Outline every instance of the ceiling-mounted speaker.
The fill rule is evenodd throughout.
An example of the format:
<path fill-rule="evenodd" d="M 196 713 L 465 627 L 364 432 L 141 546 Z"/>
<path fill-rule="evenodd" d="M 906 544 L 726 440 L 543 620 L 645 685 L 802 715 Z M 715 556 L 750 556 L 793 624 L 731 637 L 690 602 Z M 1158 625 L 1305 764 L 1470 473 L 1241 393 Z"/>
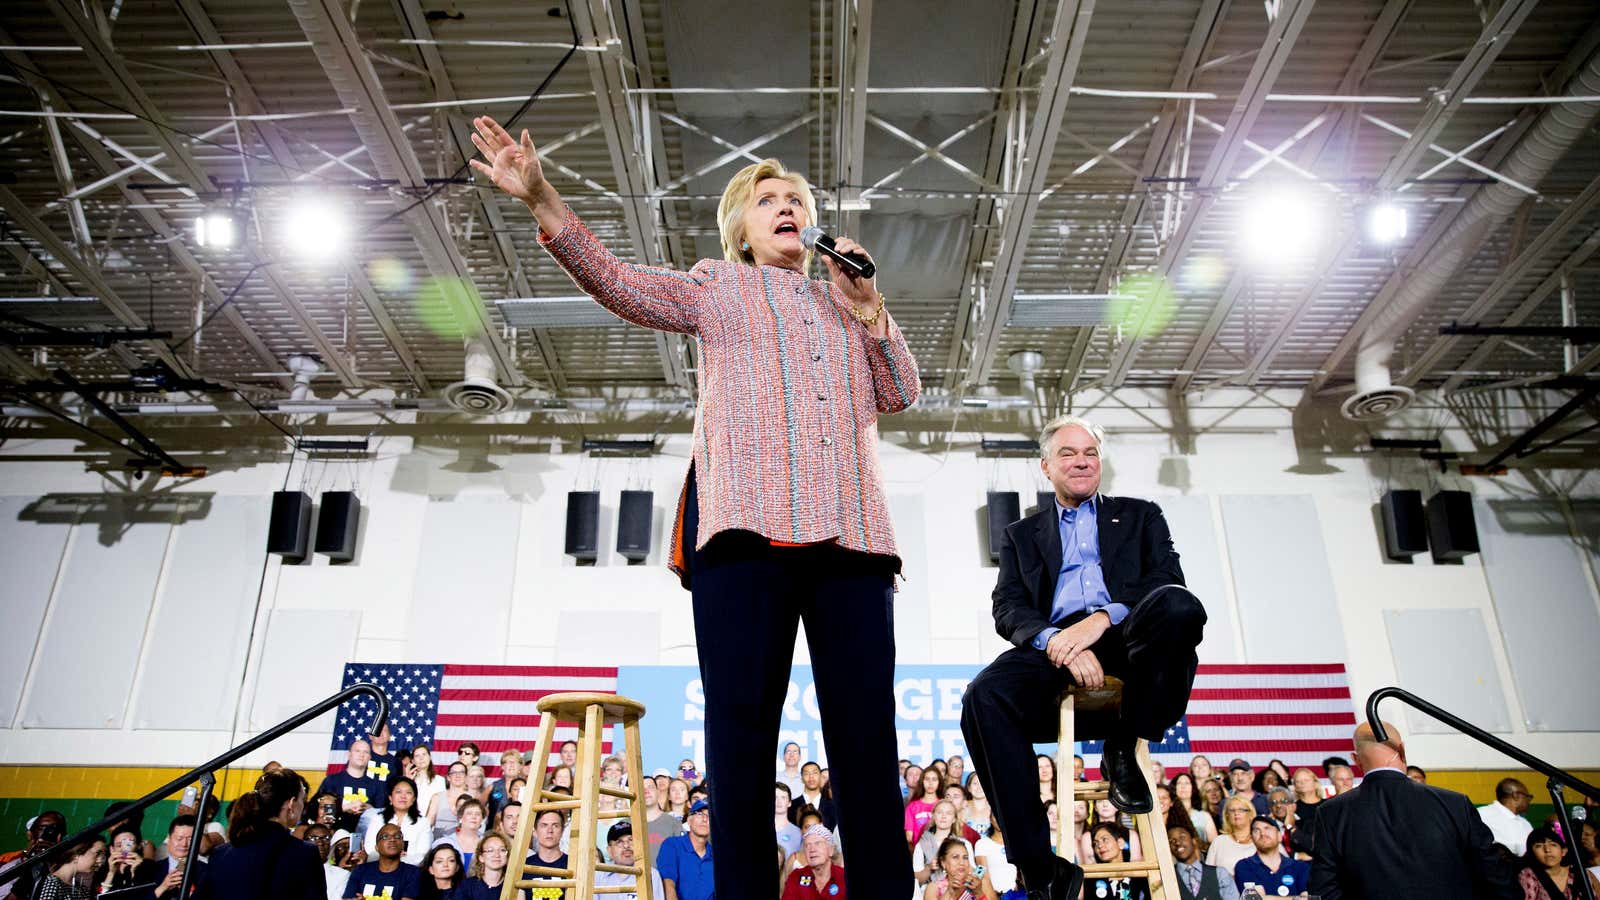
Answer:
<path fill-rule="evenodd" d="M 286 562 L 299 562 L 305 560 L 310 545 L 312 501 L 308 494 L 300 491 L 277 491 L 273 495 L 270 517 L 267 552 L 282 556 Z"/>
<path fill-rule="evenodd" d="M 1433 557 L 1436 561 L 1457 561 L 1480 550 L 1470 492 L 1440 490 L 1427 500 L 1426 515 L 1430 544 Z"/>
<path fill-rule="evenodd" d="M 1001 544 L 1005 528 L 1020 518 L 1020 495 L 1014 491 L 989 491 L 986 496 L 989 555 L 991 562 L 999 562 Z"/>
<path fill-rule="evenodd" d="M 653 512 L 653 491 L 623 490 L 621 494 L 618 511 L 617 552 L 632 563 L 645 560 L 650 553 Z"/>
<path fill-rule="evenodd" d="M 349 491 L 331 491 L 321 493 L 315 542 L 315 552 L 328 556 L 331 561 L 350 562 L 355 556 L 361 513 L 361 504 L 356 494 Z"/>
<path fill-rule="evenodd" d="M 565 538 L 565 553 L 580 561 L 596 561 L 598 554 L 599 491 L 573 491 L 568 493 Z"/>
<path fill-rule="evenodd" d="M 1384 493 L 1380 500 L 1385 554 L 1388 559 L 1397 561 L 1406 560 L 1428 549 L 1428 526 L 1420 490 L 1392 490 Z"/>

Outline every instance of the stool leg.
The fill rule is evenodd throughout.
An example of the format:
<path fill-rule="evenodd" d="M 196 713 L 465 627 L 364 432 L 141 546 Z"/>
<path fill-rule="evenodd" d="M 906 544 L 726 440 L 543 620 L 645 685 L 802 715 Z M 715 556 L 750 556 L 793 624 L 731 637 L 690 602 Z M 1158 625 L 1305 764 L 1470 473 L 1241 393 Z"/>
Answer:
<path fill-rule="evenodd" d="M 625 765 L 632 796 L 630 803 L 630 816 L 631 826 L 634 836 L 635 860 L 634 865 L 642 869 L 642 874 L 637 880 L 637 897 L 641 900 L 659 900 L 652 896 L 650 845 L 648 838 L 646 813 L 644 806 L 642 783 L 644 778 L 642 767 L 642 753 L 638 717 L 629 715 L 623 721 L 625 748 Z"/>
<path fill-rule="evenodd" d="M 1169 894 L 1169 886 L 1176 884 L 1174 863 L 1166 833 L 1166 824 L 1158 804 L 1151 813 L 1135 817 L 1147 858 L 1155 861 L 1158 869 L 1148 878 L 1152 900 L 1166 900 Z M 1136 744 L 1135 758 L 1153 799 L 1156 795 L 1155 784 L 1150 775 L 1152 759 L 1146 739 L 1139 739 Z"/>
<path fill-rule="evenodd" d="M 507 874 L 502 883 L 501 900 L 516 900 L 519 894 L 517 883 L 527 877 L 523 868 L 530 849 L 534 823 L 537 816 L 533 805 L 541 801 L 546 778 L 546 771 L 556 725 L 556 716 L 552 713 L 540 715 L 540 735 L 536 742 L 529 781 L 525 787 L 527 798 L 523 803 L 523 810 L 507 864 Z"/>
<path fill-rule="evenodd" d="M 593 900 L 596 842 L 596 834 L 602 746 L 604 731 L 604 708 L 597 703 L 587 706 L 580 740 L 580 767 L 577 796 L 582 800 L 575 813 L 573 826 L 576 832 L 570 844 L 569 866 L 574 873 L 576 886 L 571 895 L 574 900 Z"/>
<path fill-rule="evenodd" d="M 1073 825 L 1075 782 L 1073 771 L 1073 759 L 1075 744 L 1075 698 L 1069 694 L 1062 699 L 1060 706 L 1060 719 L 1055 769 L 1058 822 L 1056 836 L 1056 855 L 1076 863 L 1077 846 L 1073 836 Z"/>

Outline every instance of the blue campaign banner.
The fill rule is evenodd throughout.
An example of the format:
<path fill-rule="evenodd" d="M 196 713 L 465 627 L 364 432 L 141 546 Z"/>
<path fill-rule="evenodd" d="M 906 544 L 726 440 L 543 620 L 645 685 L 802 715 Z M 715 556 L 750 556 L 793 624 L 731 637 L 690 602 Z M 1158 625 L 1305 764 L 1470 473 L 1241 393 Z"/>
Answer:
<path fill-rule="evenodd" d="M 702 773 L 705 766 L 705 700 L 697 666 L 624 666 L 618 668 L 617 693 L 644 702 L 647 711 L 640 725 L 645 770 L 664 768 L 676 773 L 682 760 L 691 758 Z M 962 696 L 969 681 L 982 669 L 976 665 L 905 665 L 896 667 L 894 690 L 900 757 L 921 763 L 955 754 L 967 755 L 960 725 Z M 800 745 L 803 758 L 828 766 L 811 667 L 797 665 L 792 669 L 777 742 L 771 750 L 776 760 L 784 743 L 792 740 Z"/>

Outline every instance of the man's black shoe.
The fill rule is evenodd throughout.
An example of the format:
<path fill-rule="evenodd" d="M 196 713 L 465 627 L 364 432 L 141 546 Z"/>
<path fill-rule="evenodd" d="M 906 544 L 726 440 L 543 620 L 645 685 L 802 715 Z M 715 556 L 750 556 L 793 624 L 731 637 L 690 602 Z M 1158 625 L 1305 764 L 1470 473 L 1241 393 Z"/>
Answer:
<path fill-rule="evenodd" d="M 1057 856 L 1054 860 L 1054 871 L 1048 887 L 1030 888 L 1026 893 L 1027 900 L 1077 900 L 1082 889 L 1084 873 L 1081 867 Z"/>
<path fill-rule="evenodd" d="M 1144 774 L 1140 771 L 1134 752 L 1136 740 L 1132 738 L 1115 738 L 1104 741 L 1100 772 L 1108 783 L 1108 797 L 1118 810 L 1131 814 L 1150 813 L 1153 808 L 1153 801 Z"/>

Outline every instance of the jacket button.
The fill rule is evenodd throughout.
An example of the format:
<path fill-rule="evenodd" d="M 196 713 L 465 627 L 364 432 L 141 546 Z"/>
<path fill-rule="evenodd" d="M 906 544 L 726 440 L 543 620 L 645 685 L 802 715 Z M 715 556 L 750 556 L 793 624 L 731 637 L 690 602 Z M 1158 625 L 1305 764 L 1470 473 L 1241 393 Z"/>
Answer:
<path fill-rule="evenodd" d="M 813 353 L 812 357 L 814 361 L 819 361 L 822 359 L 822 355 L 819 353 Z"/>
<path fill-rule="evenodd" d="M 821 440 L 821 444 L 825 446 L 831 446 L 832 442 L 831 437 L 823 437 Z"/>
<path fill-rule="evenodd" d="M 796 285 L 796 295 L 804 295 L 806 291 L 806 285 L 803 283 Z"/>

